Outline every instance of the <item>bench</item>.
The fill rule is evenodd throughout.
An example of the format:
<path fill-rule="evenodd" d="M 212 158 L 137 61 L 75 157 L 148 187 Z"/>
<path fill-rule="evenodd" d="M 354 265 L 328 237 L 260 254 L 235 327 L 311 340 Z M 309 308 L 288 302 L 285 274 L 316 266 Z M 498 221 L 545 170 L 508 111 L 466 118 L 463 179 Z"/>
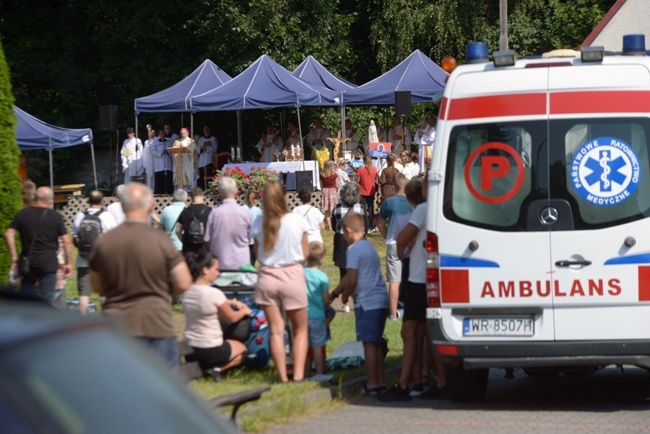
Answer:
<path fill-rule="evenodd" d="M 207 400 L 209 406 L 214 409 L 229 406 L 233 406 L 230 418 L 233 423 L 236 423 L 236 416 L 239 409 L 243 404 L 254 401 L 259 400 L 262 394 L 270 390 L 270 387 L 259 388 L 217 397 Z M 206 374 L 201 368 L 198 362 L 184 362 L 180 365 L 178 373 L 183 381 L 188 382 L 194 379 L 203 377 L 207 375 L 218 381 L 220 374 L 219 370 Z M 184 341 L 178 341 L 178 348 L 179 355 L 184 357 L 192 353 L 192 348 Z"/>

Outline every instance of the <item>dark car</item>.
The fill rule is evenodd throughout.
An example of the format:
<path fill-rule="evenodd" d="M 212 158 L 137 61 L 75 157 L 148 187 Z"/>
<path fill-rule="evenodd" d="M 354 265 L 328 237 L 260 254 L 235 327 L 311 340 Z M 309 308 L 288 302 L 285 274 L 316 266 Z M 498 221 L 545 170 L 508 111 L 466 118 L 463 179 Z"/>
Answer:
<path fill-rule="evenodd" d="M 60 312 L 39 303 L 13 300 L 0 296 L 0 431 L 10 433 L 202 433 L 235 432 L 234 426 L 220 419 L 163 364 L 136 341 L 121 333 L 107 320 L 101 317 L 89 318 Z"/>

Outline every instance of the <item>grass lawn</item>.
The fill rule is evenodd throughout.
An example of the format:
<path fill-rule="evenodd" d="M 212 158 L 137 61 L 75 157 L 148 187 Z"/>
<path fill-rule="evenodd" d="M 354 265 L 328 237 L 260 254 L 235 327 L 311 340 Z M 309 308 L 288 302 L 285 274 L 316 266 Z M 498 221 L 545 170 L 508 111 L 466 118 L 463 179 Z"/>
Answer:
<path fill-rule="evenodd" d="M 310 382 L 279 384 L 273 365 L 261 370 L 236 369 L 227 373 L 220 382 L 204 378 L 193 381 L 188 385 L 200 395 L 209 398 L 270 385 L 271 390 L 264 395 L 258 404 L 248 404 L 254 410 L 246 412 L 247 405 L 243 407 L 243 422 L 241 427 L 244 431 L 253 432 L 263 431 L 272 423 L 286 423 L 305 414 L 312 416 L 338 408 L 343 403 L 327 398 L 313 401 L 304 399 L 304 394 L 365 375 L 365 370 L 361 368 L 330 372 L 335 376 L 330 384 Z M 328 355 L 343 343 L 356 340 L 353 310 L 349 313 L 338 313 L 331 324 L 332 339 L 327 345 Z M 388 340 L 389 353 L 386 359 L 386 366 L 390 367 L 400 365 L 402 350 L 402 341 L 400 336 L 401 320 L 390 320 L 386 322 L 385 336 Z M 322 234 L 327 251 L 327 259 L 322 269 L 328 276 L 331 290 L 339 284 L 339 271 L 332 261 L 333 232 L 324 231 Z M 369 234 L 368 239 L 378 251 L 382 265 L 382 273 L 385 274 L 385 243 L 379 234 Z M 184 325 L 184 316 L 181 308 L 175 307 L 173 311 L 176 330 L 181 339 Z M 66 283 L 67 298 L 77 297 L 76 278 L 69 278 Z M 340 301 L 336 300 L 332 307 L 337 308 L 341 306 Z M 92 300 L 99 306 L 98 298 L 94 294 Z"/>

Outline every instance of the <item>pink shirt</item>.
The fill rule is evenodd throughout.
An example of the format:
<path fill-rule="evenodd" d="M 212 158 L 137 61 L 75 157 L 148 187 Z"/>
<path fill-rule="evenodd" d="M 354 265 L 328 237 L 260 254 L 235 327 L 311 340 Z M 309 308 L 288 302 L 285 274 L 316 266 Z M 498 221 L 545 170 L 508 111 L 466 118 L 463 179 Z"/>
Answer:
<path fill-rule="evenodd" d="M 183 308 L 186 318 L 186 324 L 184 333 L 184 337 L 186 341 L 190 346 L 198 348 L 209 348 L 221 346 L 223 343 L 223 332 L 218 317 L 218 307 L 227 301 L 225 294 L 221 290 L 205 285 L 197 285 L 193 284 L 183 295 Z"/>
<path fill-rule="evenodd" d="M 204 240 L 209 243 L 210 251 L 219 262 L 219 269 L 224 270 L 235 270 L 242 266 L 250 264 L 249 237 L 251 226 L 250 212 L 245 208 L 238 205 L 235 199 L 224 199 L 221 205 L 212 210 L 208 218 Z"/>

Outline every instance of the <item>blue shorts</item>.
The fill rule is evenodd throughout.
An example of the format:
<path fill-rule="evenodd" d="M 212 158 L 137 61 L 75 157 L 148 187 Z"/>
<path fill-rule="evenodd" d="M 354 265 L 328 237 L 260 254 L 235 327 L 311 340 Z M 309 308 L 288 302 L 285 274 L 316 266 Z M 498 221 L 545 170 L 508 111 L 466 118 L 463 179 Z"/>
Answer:
<path fill-rule="evenodd" d="M 308 319 L 308 342 L 309 346 L 325 346 L 327 341 L 327 332 L 326 321 L 321 319 Z"/>
<path fill-rule="evenodd" d="M 365 310 L 360 306 L 355 308 L 355 320 L 357 341 L 366 342 L 383 342 L 383 335 L 387 317 L 388 317 L 388 308 L 379 309 Z"/>

